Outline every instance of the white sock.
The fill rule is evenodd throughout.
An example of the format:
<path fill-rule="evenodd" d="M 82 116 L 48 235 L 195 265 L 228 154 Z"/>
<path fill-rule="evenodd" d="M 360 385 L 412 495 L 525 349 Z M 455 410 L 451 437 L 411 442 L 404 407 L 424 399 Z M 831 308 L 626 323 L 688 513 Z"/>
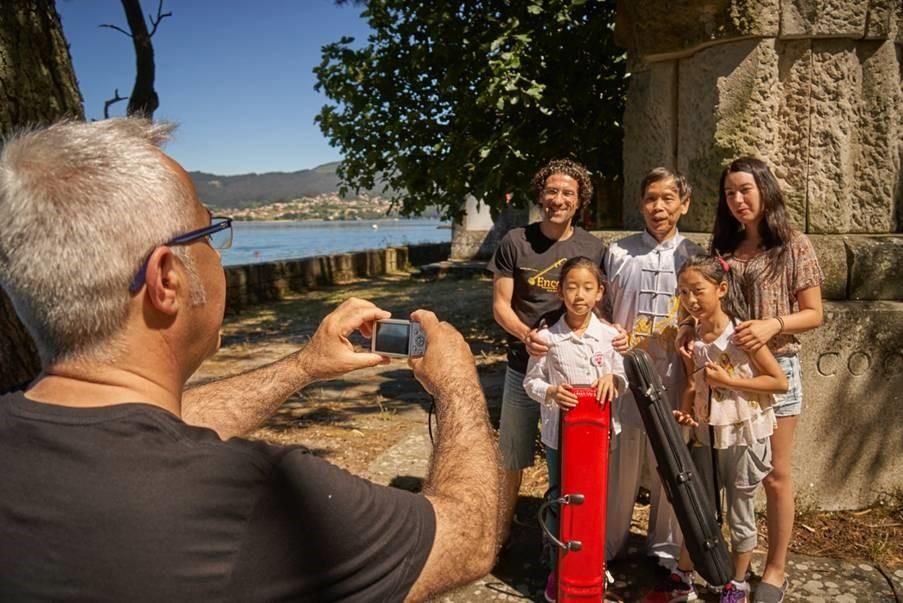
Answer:
<path fill-rule="evenodd" d="M 677 574 L 685 584 L 693 584 L 693 570 L 681 570 L 679 567 L 675 566 L 673 573 Z"/>
<path fill-rule="evenodd" d="M 749 592 L 749 585 L 747 581 L 743 581 L 739 582 L 735 580 L 731 580 L 731 582 L 737 590 L 740 590 L 745 592 Z"/>

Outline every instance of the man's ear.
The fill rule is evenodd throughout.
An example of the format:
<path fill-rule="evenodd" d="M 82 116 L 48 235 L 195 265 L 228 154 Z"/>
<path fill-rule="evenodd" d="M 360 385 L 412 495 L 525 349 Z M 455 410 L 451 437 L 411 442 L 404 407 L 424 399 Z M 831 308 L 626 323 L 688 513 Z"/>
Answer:
<path fill-rule="evenodd" d="M 691 199 L 691 195 L 687 195 L 684 199 L 681 200 L 681 216 L 686 215 L 689 209 Z"/>
<path fill-rule="evenodd" d="M 178 293 L 183 284 L 178 270 L 175 256 L 170 248 L 165 246 L 160 246 L 154 250 L 147 262 L 146 277 L 146 291 L 149 302 L 160 312 L 167 315 L 175 315 L 179 308 L 179 298 Z"/>

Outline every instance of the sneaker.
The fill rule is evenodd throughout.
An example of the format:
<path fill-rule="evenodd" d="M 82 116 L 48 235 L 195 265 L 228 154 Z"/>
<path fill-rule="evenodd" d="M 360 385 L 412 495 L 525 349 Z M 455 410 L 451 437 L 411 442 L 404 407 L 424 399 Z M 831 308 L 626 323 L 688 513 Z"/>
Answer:
<path fill-rule="evenodd" d="M 545 600 L 549 603 L 556 603 L 558 591 L 557 580 L 557 572 L 554 571 L 549 574 L 546 587 L 544 593 Z"/>
<path fill-rule="evenodd" d="M 699 600 L 693 584 L 685 582 L 677 573 L 673 573 L 666 578 L 651 592 L 644 597 L 643 603 L 679 603 Z"/>
<path fill-rule="evenodd" d="M 737 587 L 733 582 L 728 582 L 722 589 L 720 599 L 720 603 L 746 603 L 748 600 L 747 596 L 748 594 L 748 586 L 746 589 Z"/>

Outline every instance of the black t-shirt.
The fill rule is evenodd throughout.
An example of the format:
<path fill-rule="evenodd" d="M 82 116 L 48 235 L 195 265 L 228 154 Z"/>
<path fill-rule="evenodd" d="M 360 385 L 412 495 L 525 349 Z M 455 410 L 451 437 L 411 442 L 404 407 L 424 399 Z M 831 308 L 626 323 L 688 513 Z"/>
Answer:
<path fill-rule="evenodd" d="M 511 230 L 503 237 L 489 264 L 489 268 L 495 275 L 514 278 L 514 289 L 512 297 L 512 308 L 520 320 L 528 326 L 535 327 L 545 315 L 550 326 L 554 323 L 548 317 L 560 310 L 562 303 L 557 294 L 557 289 L 561 267 L 568 259 L 579 256 L 585 256 L 601 266 L 605 246 L 598 238 L 576 226 L 571 237 L 563 241 L 548 239 L 541 231 L 539 222 L 524 227 Z M 525 372 L 529 358 L 524 343 L 508 333 L 508 366 L 515 370 Z"/>
<path fill-rule="evenodd" d="M 222 443 L 212 430 L 189 426 L 163 409 L 142 403 L 93 408 L 73 408 L 37 403 L 18 394 L 0 397 L 0 601 L 402 601 L 424 566 L 435 536 L 435 516 L 429 500 L 412 493 L 371 484 L 296 448 L 283 448 L 237 439 Z"/>

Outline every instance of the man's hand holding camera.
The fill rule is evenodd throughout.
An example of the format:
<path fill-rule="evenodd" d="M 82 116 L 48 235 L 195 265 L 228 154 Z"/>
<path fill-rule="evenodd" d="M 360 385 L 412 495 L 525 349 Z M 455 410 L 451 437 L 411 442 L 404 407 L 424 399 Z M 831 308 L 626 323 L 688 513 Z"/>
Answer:
<path fill-rule="evenodd" d="M 461 334 L 448 322 L 440 322 L 434 313 L 426 310 L 418 310 L 411 314 L 411 320 L 419 323 L 427 339 L 426 352 L 422 358 L 410 358 L 409 363 L 417 379 L 430 394 L 437 396 L 450 393 L 463 384 L 479 385 L 473 356 L 468 345 Z"/>
<path fill-rule="evenodd" d="M 349 298 L 328 315 L 323 320 L 307 346 L 299 354 L 298 360 L 303 371 L 307 373 L 311 381 L 316 381 L 335 378 L 354 370 L 375 366 L 389 362 L 389 358 L 367 351 L 357 351 L 348 338 L 356 329 L 365 337 L 371 336 L 374 323 L 379 320 L 387 319 L 392 315 L 366 300 L 355 298 Z"/>

